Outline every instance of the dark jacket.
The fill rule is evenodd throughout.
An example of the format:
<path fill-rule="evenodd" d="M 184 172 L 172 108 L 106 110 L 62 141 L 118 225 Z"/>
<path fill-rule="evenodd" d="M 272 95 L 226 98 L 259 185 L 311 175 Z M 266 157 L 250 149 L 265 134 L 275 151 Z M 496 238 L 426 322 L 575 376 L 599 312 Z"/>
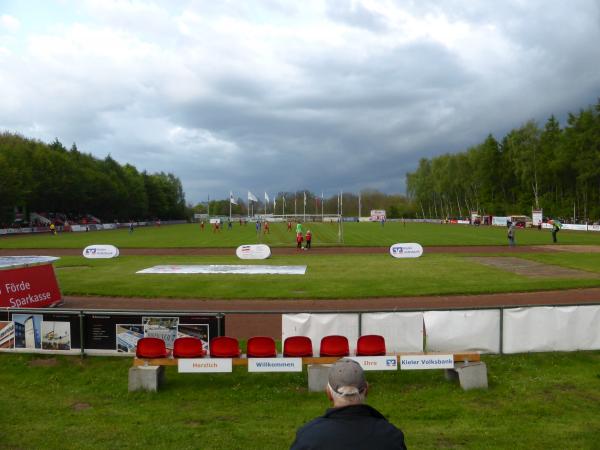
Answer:
<path fill-rule="evenodd" d="M 324 415 L 309 422 L 297 431 L 296 438 L 290 450 L 326 449 L 331 450 L 339 449 L 348 450 L 358 450 L 362 449 L 375 450 L 396 449 L 401 450 L 406 449 L 403 432 L 390 423 L 376 409 L 364 404 L 328 409 Z"/>

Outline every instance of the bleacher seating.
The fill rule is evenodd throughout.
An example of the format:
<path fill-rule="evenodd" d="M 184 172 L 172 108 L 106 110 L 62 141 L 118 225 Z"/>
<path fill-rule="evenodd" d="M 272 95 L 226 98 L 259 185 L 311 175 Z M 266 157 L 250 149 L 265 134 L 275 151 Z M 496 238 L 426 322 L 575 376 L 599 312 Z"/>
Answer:
<path fill-rule="evenodd" d="M 359 337 L 357 341 L 357 345 L 356 356 L 382 356 L 386 355 L 386 349 L 385 340 L 382 336 L 378 335 L 364 335 Z"/>
<path fill-rule="evenodd" d="M 174 341 L 173 354 L 173 358 L 198 358 L 207 355 L 203 348 L 202 342 L 200 339 L 193 337 L 182 337 L 178 338 Z"/>
<path fill-rule="evenodd" d="M 211 339 L 209 349 L 210 347 L 210 356 L 214 358 L 239 358 L 241 354 L 238 339 L 226 336 L 220 336 Z"/>
<path fill-rule="evenodd" d="M 319 354 L 322 358 L 324 356 L 335 357 L 341 357 L 350 356 L 348 339 L 344 336 L 338 335 L 330 335 L 322 338 L 320 345 L 320 349 Z"/>
<path fill-rule="evenodd" d="M 313 357 L 312 343 L 311 338 L 304 336 L 292 336 L 285 339 L 283 349 L 283 357 Z"/>
<path fill-rule="evenodd" d="M 274 339 L 270 337 L 262 336 L 255 337 L 251 337 L 247 342 L 247 358 L 261 358 L 276 357 L 277 355 L 276 345 Z"/>

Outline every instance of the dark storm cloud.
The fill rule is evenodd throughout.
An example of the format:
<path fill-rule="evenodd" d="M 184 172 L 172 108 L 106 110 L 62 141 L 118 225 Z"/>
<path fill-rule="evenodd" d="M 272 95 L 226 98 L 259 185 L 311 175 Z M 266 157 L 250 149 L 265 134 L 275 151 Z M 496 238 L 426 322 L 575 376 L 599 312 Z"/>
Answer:
<path fill-rule="evenodd" d="M 415 169 L 420 158 L 464 150 L 483 141 L 489 132 L 499 137 L 532 118 L 542 123 L 553 113 L 560 118 L 597 100 L 600 84 L 597 62 L 600 58 L 600 14 L 597 2 L 580 0 L 567 4 L 539 1 L 510 1 L 492 4 L 486 1 L 426 0 L 407 2 L 307 1 L 297 5 L 286 1 L 244 2 L 181 1 L 152 3 L 87 0 L 81 3 L 56 3 L 56 9 L 65 8 L 65 19 L 41 30 L 25 27 L 27 17 L 3 18 L 0 27 L 0 127 L 49 141 L 57 137 L 68 146 L 75 140 L 81 150 L 135 164 L 140 170 L 172 172 L 181 178 L 189 201 L 226 197 L 231 189 L 242 199 L 250 189 L 257 195 L 307 188 L 328 194 L 371 187 L 390 192 L 404 191 L 405 173 Z M 78 19 L 68 18 L 69 6 L 78 10 Z"/>

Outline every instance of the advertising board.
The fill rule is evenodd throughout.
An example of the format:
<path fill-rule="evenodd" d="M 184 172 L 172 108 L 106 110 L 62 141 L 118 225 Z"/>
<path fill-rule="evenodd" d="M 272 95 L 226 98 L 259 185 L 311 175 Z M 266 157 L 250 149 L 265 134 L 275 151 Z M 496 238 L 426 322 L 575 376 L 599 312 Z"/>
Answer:
<path fill-rule="evenodd" d="M 112 245 L 90 245 L 85 248 L 82 253 L 85 258 L 90 259 L 105 259 L 114 258 L 119 256 L 119 249 Z"/>
<path fill-rule="evenodd" d="M 192 358 L 188 359 L 178 359 L 178 373 L 225 373 L 232 372 L 232 359 L 228 358 Z"/>
<path fill-rule="evenodd" d="M 238 258 L 243 259 L 253 260 L 258 259 L 268 259 L 271 255 L 271 250 L 269 246 L 262 244 L 255 245 L 243 245 L 239 246 L 236 250 L 236 254 Z"/>
<path fill-rule="evenodd" d="M 0 273 L 1 280 L 0 287 L 0 307 L 23 308 L 40 308 L 54 306 L 61 303 L 62 299 L 59 287 L 51 264 L 45 264 L 42 265 L 1 270 Z"/>
<path fill-rule="evenodd" d="M 379 356 L 357 357 L 348 357 L 351 359 L 359 363 L 364 371 L 396 371 L 398 368 L 397 357 L 392 355 L 393 356 Z"/>
<path fill-rule="evenodd" d="M 389 251 L 391 256 L 395 258 L 417 258 L 423 255 L 423 249 L 421 245 L 417 243 L 398 243 L 391 246 Z"/>
<path fill-rule="evenodd" d="M 385 220 L 386 218 L 386 211 L 384 210 L 371 210 L 370 215 L 370 221 L 378 221 Z"/>
<path fill-rule="evenodd" d="M 248 372 L 302 372 L 302 358 L 248 358 Z"/>
<path fill-rule="evenodd" d="M 450 369 L 454 368 L 454 360 L 452 354 L 447 354 L 445 355 L 405 355 L 400 357 L 400 366 L 401 370 L 413 370 L 436 369 Z"/>

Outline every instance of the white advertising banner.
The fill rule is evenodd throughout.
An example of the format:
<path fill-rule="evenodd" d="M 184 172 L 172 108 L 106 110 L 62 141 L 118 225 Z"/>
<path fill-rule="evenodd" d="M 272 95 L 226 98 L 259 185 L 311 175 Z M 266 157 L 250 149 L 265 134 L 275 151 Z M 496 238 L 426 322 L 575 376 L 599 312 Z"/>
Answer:
<path fill-rule="evenodd" d="M 396 258 L 417 258 L 423 255 L 423 249 L 421 245 L 417 243 L 398 243 L 391 246 L 389 250 L 390 255 Z"/>
<path fill-rule="evenodd" d="M 0 269 L 26 267 L 31 265 L 35 265 L 51 263 L 60 259 L 61 258 L 50 256 L 4 256 L 0 258 Z"/>
<path fill-rule="evenodd" d="M 370 216 L 369 220 L 372 221 L 378 221 L 385 220 L 386 218 L 386 210 L 371 210 L 370 212 Z"/>
<path fill-rule="evenodd" d="M 178 359 L 178 372 L 183 373 L 219 373 L 232 372 L 232 359 L 228 358 L 192 358 L 188 359 Z"/>
<path fill-rule="evenodd" d="M 507 225 L 509 218 L 507 217 L 493 216 L 492 219 L 492 225 L 497 226 L 507 226 Z"/>
<path fill-rule="evenodd" d="M 255 265 L 159 265 L 135 272 L 141 274 L 269 274 L 304 275 L 306 271 L 307 266 L 277 266 Z"/>
<path fill-rule="evenodd" d="M 241 259 L 268 259 L 271 255 L 271 250 L 269 246 L 262 244 L 257 244 L 255 245 L 243 245 L 239 246 L 236 250 L 236 256 Z"/>
<path fill-rule="evenodd" d="M 410 352 L 423 352 L 423 312 L 408 312 L 404 313 L 386 312 L 381 313 L 366 313 L 362 315 L 362 323 L 361 325 L 362 335 L 376 334 L 384 337 L 386 345 L 386 349 L 388 353 Z"/>
<path fill-rule="evenodd" d="M 600 306 L 596 305 L 589 306 L 549 307 L 520 308 L 508 309 L 504 310 L 504 329 L 503 352 L 508 353 L 555 351 L 595 350 L 600 349 Z"/>
<path fill-rule="evenodd" d="M 107 259 L 114 258 L 119 256 L 119 249 L 112 245 L 90 245 L 85 248 L 82 253 L 85 258 L 90 259 Z"/>
<path fill-rule="evenodd" d="M 463 311 L 428 311 L 424 313 L 424 320 L 427 339 L 426 351 L 439 352 L 458 352 L 462 351 L 488 353 L 498 353 L 500 348 L 499 344 L 500 310 L 465 310 Z"/>
<path fill-rule="evenodd" d="M 542 223 L 543 223 L 543 210 L 532 210 L 532 222 L 533 226 L 537 226 Z"/>
<path fill-rule="evenodd" d="M 396 356 L 371 356 L 369 357 L 348 357 L 351 359 L 359 363 L 364 371 L 395 371 L 398 369 L 397 358 Z"/>
<path fill-rule="evenodd" d="M 405 355 L 400 357 L 400 370 L 415 370 L 438 369 L 454 369 L 454 363 L 453 354 L 447 355 Z"/>
<path fill-rule="evenodd" d="M 588 226 L 584 224 L 563 224 L 561 228 L 565 230 L 583 231 L 587 231 Z"/>
<path fill-rule="evenodd" d="M 302 313 L 298 314 L 282 314 L 282 340 L 292 336 L 306 336 L 310 338 L 312 342 L 314 356 L 317 356 L 319 352 L 320 342 L 323 337 L 330 335 L 342 335 L 348 338 L 350 350 L 350 354 L 355 354 L 356 346 L 356 342 L 358 338 L 358 325 L 359 315 L 355 313 L 353 314 L 318 314 Z"/>
<path fill-rule="evenodd" d="M 302 372 L 302 358 L 248 358 L 248 372 Z"/>

